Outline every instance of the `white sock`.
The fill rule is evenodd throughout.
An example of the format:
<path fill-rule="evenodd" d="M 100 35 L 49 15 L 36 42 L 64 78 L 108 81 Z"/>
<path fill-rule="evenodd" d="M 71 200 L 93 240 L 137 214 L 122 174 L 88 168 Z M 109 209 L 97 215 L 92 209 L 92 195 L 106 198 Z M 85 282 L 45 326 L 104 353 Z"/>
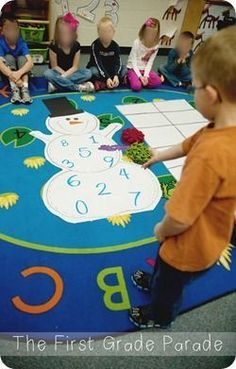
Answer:
<path fill-rule="evenodd" d="M 28 90 L 28 82 L 23 82 L 23 87 L 27 88 Z"/>

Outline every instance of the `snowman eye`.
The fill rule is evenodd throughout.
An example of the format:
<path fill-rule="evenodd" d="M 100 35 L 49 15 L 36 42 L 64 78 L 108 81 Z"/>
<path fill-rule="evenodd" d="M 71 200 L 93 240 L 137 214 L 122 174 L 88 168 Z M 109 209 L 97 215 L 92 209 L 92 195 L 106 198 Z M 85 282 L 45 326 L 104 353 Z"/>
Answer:
<path fill-rule="evenodd" d="M 74 120 L 78 121 L 80 119 L 78 118 L 74 118 Z"/>
<path fill-rule="evenodd" d="M 67 121 L 70 121 L 70 118 L 66 118 Z"/>

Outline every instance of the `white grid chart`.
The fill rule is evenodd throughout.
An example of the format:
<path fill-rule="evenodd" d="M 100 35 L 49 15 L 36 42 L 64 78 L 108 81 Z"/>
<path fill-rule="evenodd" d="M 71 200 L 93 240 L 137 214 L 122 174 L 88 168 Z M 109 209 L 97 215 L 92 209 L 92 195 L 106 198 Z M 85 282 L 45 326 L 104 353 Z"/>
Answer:
<path fill-rule="evenodd" d="M 183 140 L 196 132 L 207 124 L 207 120 L 185 100 L 172 100 L 168 101 L 160 101 L 148 103 L 127 105 L 120 105 L 116 107 L 132 124 L 136 128 L 141 130 L 145 135 L 145 140 L 150 146 L 159 150 L 164 150 L 183 141 Z M 163 162 L 176 179 L 179 180 L 185 160 L 185 158 L 180 158 L 180 159 Z"/>

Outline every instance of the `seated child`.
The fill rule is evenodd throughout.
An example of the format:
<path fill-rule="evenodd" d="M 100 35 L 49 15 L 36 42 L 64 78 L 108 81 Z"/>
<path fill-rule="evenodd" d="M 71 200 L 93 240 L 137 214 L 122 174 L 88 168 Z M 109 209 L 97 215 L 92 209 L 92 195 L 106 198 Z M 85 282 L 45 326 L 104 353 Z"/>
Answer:
<path fill-rule="evenodd" d="M 80 45 L 77 41 L 77 30 L 79 22 L 75 19 L 71 13 L 67 13 L 63 17 L 59 17 L 56 22 L 54 39 L 49 48 L 49 57 L 51 70 L 50 68 L 44 73 L 49 82 L 49 92 L 53 92 L 57 90 L 62 91 L 77 91 L 81 92 L 86 91 L 90 92 L 94 90 L 94 86 L 91 82 L 83 83 L 91 79 L 91 72 L 85 68 L 79 68 L 80 62 Z"/>
<path fill-rule="evenodd" d="M 29 78 L 29 73 L 33 67 L 33 62 L 29 52 L 28 46 L 20 36 L 20 29 L 17 20 L 14 16 L 10 15 L 3 15 L 1 20 L 2 26 L 2 34 L 0 37 L 0 71 L 8 80 L 10 85 L 11 91 L 11 101 L 13 104 L 20 103 L 28 104 L 32 103 L 32 99 L 30 95 L 28 86 Z"/>
<path fill-rule="evenodd" d="M 190 32 L 183 32 L 180 36 L 177 43 L 177 47 L 171 50 L 168 57 L 168 61 L 166 65 L 159 68 L 159 71 L 168 82 L 175 87 L 182 86 L 186 87 L 190 85 L 192 81 L 191 72 L 191 62 L 193 54 L 192 48 L 194 41 L 194 35 Z"/>
<path fill-rule="evenodd" d="M 176 318 L 180 310 L 185 289 L 187 285 L 204 274 L 217 263 L 223 251 L 228 247 L 232 233 L 234 222 L 234 214 L 236 207 L 236 171 L 234 170 L 236 161 L 236 152 L 235 148 L 236 134 L 236 25 L 218 32 L 206 41 L 194 57 L 192 63 L 193 87 L 197 109 L 209 120 L 209 124 L 182 143 L 164 152 L 155 152 L 151 160 L 145 164 L 145 168 L 154 163 L 162 161 L 171 160 L 187 155 L 181 178 L 170 200 L 166 205 L 166 214 L 162 222 L 156 225 L 155 234 L 161 245 L 153 274 L 151 275 L 143 271 L 136 272 L 132 277 L 135 285 L 144 290 L 152 292 L 150 305 L 131 308 L 130 313 L 130 318 L 133 323 L 140 328 L 155 327 L 168 327 Z"/>
<path fill-rule="evenodd" d="M 155 88 L 161 85 L 162 81 L 158 74 L 152 70 L 153 64 L 158 52 L 159 47 L 160 35 L 160 23 L 157 19 L 153 18 L 149 18 L 142 27 L 139 33 L 139 38 L 135 40 L 129 57 L 127 66 L 128 70 L 128 78 L 130 86 L 133 91 L 140 91 L 144 87 L 151 88 Z"/>
<path fill-rule="evenodd" d="M 106 88 L 111 89 L 117 88 L 123 81 L 126 74 L 126 69 L 123 65 L 121 60 L 120 53 L 119 45 L 113 40 L 115 33 L 115 29 L 111 19 L 107 17 L 103 17 L 99 22 L 97 27 L 98 29 L 98 34 L 99 38 L 94 41 L 91 47 L 91 53 L 90 60 L 87 66 L 91 70 L 93 78 L 96 82 L 95 83 L 95 89 L 97 90 Z"/>

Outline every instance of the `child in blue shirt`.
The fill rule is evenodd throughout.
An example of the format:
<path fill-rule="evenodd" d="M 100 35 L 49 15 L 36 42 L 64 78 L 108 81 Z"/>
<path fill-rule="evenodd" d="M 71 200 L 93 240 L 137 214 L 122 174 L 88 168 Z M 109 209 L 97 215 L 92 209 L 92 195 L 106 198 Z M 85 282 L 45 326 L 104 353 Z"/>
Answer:
<path fill-rule="evenodd" d="M 192 48 L 194 41 L 194 35 L 190 32 L 182 32 L 177 43 L 176 48 L 171 50 L 168 57 L 168 61 L 166 65 L 159 68 L 159 71 L 164 78 L 168 82 L 175 87 L 179 87 L 181 86 L 186 87 L 192 84 L 191 67 L 191 62 L 193 54 Z"/>
<path fill-rule="evenodd" d="M 29 52 L 28 46 L 20 36 L 20 32 L 19 25 L 16 18 L 10 15 L 4 15 L 1 20 L 2 26 L 2 34 L 0 37 L 0 71 L 9 81 L 10 86 L 12 95 L 11 102 L 15 104 L 18 103 L 23 103 L 28 104 L 32 103 L 32 99 L 30 95 L 28 85 L 29 77 L 28 75 L 31 70 L 33 66 L 33 62 Z"/>

